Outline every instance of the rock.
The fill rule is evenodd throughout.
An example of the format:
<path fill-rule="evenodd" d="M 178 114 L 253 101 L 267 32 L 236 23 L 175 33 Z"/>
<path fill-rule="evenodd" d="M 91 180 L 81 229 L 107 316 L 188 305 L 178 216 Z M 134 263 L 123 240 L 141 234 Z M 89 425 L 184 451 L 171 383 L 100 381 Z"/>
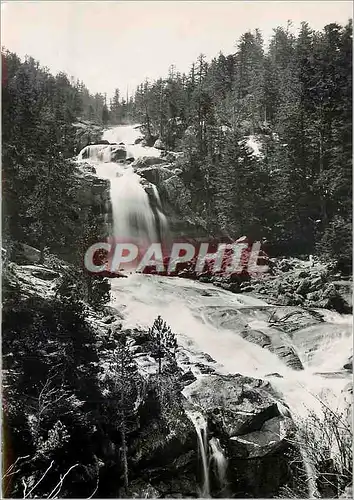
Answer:
<path fill-rule="evenodd" d="M 280 415 L 275 397 L 272 392 L 269 382 L 240 375 L 224 375 L 212 374 L 201 377 L 194 383 L 188 386 L 184 391 L 189 401 L 205 411 L 208 419 L 210 426 L 218 436 L 231 437 L 240 435 L 255 431 L 260 430 L 265 421 Z"/>
<path fill-rule="evenodd" d="M 50 269 L 40 266 L 22 266 L 24 270 L 28 270 L 32 273 L 30 274 L 35 277 L 46 281 L 50 281 L 55 279 L 59 277 L 59 273 Z"/>
<path fill-rule="evenodd" d="M 348 362 L 343 365 L 343 368 L 351 372 L 353 372 L 353 357 L 352 355 L 348 358 Z"/>
<path fill-rule="evenodd" d="M 90 145 L 108 145 L 111 143 L 107 140 L 101 139 L 100 140 L 93 142 L 90 143 Z"/>
<path fill-rule="evenodd" d="M 23 243 L 15 243 L 15 244 L 11 252 L 11 261 L 21 265 L 30 264 L 36 264 L 40 262 L 41 255 L 39 250 L 33 247 Z"/>
<path fill-rule="evenodd" d="M 154 166 L 146 167 L 139 169 L 139 174 L 147 180 L 156 186 L 158 186 L 164 181 L 173 176 L 173 172 L 164 166 L 160 165 L 158 166 Z"/>
<path fill-rule="evenodd" d="M 161 139 L 157 139 L 154 144 L 153 147 L 157 149 L 163 150 L 166 149 L 164 144 Z"/>
<path fill-rule="evenodd" d="M 295 425 L 291 418 L 279 416 L 266 421 L 262 426 L 260 430 L 238 436 L 230 437 L 230 453 L 235 458 L 246 458 L 248 459 L 261 458 L 287 448 L 289 439 L 295 433 Z"/>
<path fill-rule="evenodd" d="M 144 138 L 142 135 L 140 138 L 139 136 L 136 140 L 135 138 L 134 144 L 138 144 L 142 142 L 144 139 Z"/>
<path fill-rule="evenodd" d="M 228 491 L 221 497 L 234 498 L 278 498 L 280 488 L 292 480 L 295 469 L 291 464 L 301 462 L 301 458 L 289 440 L 294 430 L 294 425 L 290 417 L 284 415 L 268 382 L 239 375 L 220 375 L 214 374 L 201 377 L 194 383 L 186 387 L 183 391 L 188 400 L 188 405 L 192 404 L 207 418 L 209 434 L 218 438 L 228 460 L 227 477 Z M 214 493 L 212 488 L 212 497 L 218 497 Z"/>
<path fill-rule="evenodd" d="M 297 277 L 300 278 L 306 278 L 310 276 L 310 272 L 306 270 L 301 270 L 297 273 Z"/>
<path fill-rule="evenodd" d="M 240 334 L 243 338 L 262 347 L 274 353 L 288 366 L 295 370 L 302 370 L 304 369 L 299 356 L 292 345 L 291 341 L 286 333 L 269 327 L 265 332 L 248 328 L 241 331 Z"/>
<path fill-rule="evenodd" d="M 200 373 L 205 374 L 210 374 L 215 372 L 215 369 L 207 365 L 200 363 L 195 363 L 195 365 L 194 366 L 200 370 Z"/>
<path fill-rule="evenodd" d="M 320 292 L 318 291 L 312 291 L 314 292 L 309 292 L 306 297 L 306 299 L 311 301 L 315 302 L 320 299 Z"/>
<path fill-rule="evenodd" d="M 320 290 L 322 286 L 322 278 L 319 276 L 312 279 L 311 278 L 311 283 L 309 288 L 309 292 L 314 292 Z"/>
<path fill-rule="evenodd" d="M 197 380 L 195 376 L 191 370 L 188 371 L 183 373 L 181 377 L 180 378 L 181 383 L 185 386 L 190 384 L 196 381 Z"/>
<path fill-rule="evenodd" d="M 127 152 L 125 146 L 123 145 L 119 145 L 115 146 L 111 146 L 110 156 L 110 160 L 113 162 L 117 162 L 121 160 L 125 160 L 127 156 Z"/>
<path fill-rule="evenodd" d="M 306 295 L 307 292 L 311 290 L 310 289 L 311 283 L 309 278 L 304 278 L 299 285 L 296 290 L 296 293 L 302 295 Z"/>
<path fill-rule="evenodd" d="M 207 361 L 211 363 L 216 363 L 216 362 L 209 354 L 205 353 L 203 353 L 203 358 Z"/>
<path fill-rule="evenodd" d="M 271 345 L 271 341 L 268 335 L 260 331 L 251 329 L 250 328 L 246 328 L 240 332 L 240 336 L 243 338 L 248 341 L 256 344 L 263 348 L 269 348 Z"/>
<path fill-rule="evenodd" d="M 138 158 L 132 163 L 132 167 L 138 170 L 139 169 L 148 167 L 154 165 L 163 164 L 161 163 L 166 163 L 164 159 L 159 157 L 151 156 L 144 156 Z"/>
<path fill-rule="evenodd" d="M 80 165 L 80 167 L 85 173 L 89 173 L 96 174 L 96 168 L 92 165 L 86 164 Z"/>
<path fill-rule="evenodd" d="M 158 138 L 157 136 L 152 135 L 148 135 L 142 140 L 141 144 L 144 146 L 150 147 L 154 147 L 153 146 L 155 142 Z"/>

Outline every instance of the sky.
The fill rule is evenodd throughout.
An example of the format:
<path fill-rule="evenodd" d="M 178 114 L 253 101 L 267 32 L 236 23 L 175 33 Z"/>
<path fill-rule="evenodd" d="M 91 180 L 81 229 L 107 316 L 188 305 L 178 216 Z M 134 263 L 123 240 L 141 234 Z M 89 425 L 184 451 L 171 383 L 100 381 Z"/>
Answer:
<path fill-rule="evenodd" d="M 192 63 L 200 53 L 204 53 L 209 61 L 221 51 L 226 54 L 233 53 L 238 39 L 244 32 L 258 28 L 262 31 L 265 41 L 269 40 L 273 29 L 279 25 L 286 26 L 288 19 L 293 22 L 294 30 L 298 29 L 301 21 L 307 21 L 313 29 L 319 30 L 331 22 L 345 24 L 352 15 L 352 3 L 348 1 L 255 1 L 120 1 L 33 1 L 1 2 L 1 43 L 9 50 L 15 52 L 21 57 L 31 55 L 54 73 L 62 71 L 83 81 L 92 93 L 101 92 L 111 96 L 117 86 L 123 95 L 134 92 L 136 86 L 147 78 L 151 80 L 167 76 L 169 65 L 174 64 L 179 71 L 188 71 Z"/>

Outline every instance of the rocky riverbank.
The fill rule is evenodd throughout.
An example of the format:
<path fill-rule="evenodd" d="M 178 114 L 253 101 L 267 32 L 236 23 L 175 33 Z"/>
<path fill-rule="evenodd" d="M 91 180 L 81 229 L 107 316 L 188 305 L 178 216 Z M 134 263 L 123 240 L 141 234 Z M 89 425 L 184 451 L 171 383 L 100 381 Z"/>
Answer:
<path fill-rule="evenodd" d="M 261 298 L 274 305 L 287 306 L 301 306 L 305 308 L 324 308 L 347 314 L 352 313 L 352 278 L 338 273 L 333 262 L 324 262 L 311 256 L 309 260 L 294 258 L 269 259 L 270 271 L 258 277 L 247 276 L 243 279 L 237 280 L 230 280 L 220 277 L 210 278 L 215 285 L 237 293 L 246 293 Z M 203 281 L 209 280 L 209 278 L 201 277 Z"/>

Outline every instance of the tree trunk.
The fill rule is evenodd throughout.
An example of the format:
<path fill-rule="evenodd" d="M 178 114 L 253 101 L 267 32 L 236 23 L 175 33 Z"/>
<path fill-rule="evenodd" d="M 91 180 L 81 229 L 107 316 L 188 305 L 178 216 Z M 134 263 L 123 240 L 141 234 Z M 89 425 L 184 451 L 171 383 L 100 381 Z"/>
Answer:
<path fill-rule="evenodd" d="M 128 494 L 129 479 L 129 475 L 127 455 L 126 429 L 126 420 L 124 406 L 125 401 L 124 392 L 124 388 L 122 388 L 120 401 L 121 405 L 121 419 L 122 417 L 121 426 L 122 450 L 123 469 L 124 481 L 124 485 L 125 493 Z M 121 366 L 121 379 L 125 381 L 125 374 L 124 356 L 122 353 Z"/>
<path fill-rule="evenodd" d="M 124 489 L 126 494 L 128 494 L 129 478 L 129 473 L 127 455 L 126 431 L 125 424 L 125 417 L 123 416 L 122 424 L 121 427 L 122 449 L 123 468 L 124 482 Z"/>

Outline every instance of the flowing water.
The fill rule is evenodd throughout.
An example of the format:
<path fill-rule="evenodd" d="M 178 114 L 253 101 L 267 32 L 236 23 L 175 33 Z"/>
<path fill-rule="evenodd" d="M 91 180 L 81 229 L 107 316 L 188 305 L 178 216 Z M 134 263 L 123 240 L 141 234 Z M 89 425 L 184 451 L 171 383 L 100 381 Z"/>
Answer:
<path fill-rule="evenodd" d="M 79 161 L 88 161 L 95 167 L 97 175 L 110 181 L 110 186 L 113 221 L 112 235 L 116 240 L 125 242 L 134 241 L 144 241 L 144 245 L 161 240 L 157 230 L 157 226 L 162 233 L 166 232 L 167 221 L 161 209 L 161 203 L 156 186 L 151 186 L 153 195 L 156 199 L 157 210 L 155 214 L 151 207 L 148 195 L 143 186 L 142 179 L 129 164 L 123 162 L 119 163 L 111 161 L 117 146 L 101 145 L 92 145 L 85 148 L 80 152 Z M 108 130 L 103 134 L 103 139 L 118 144 L 124 142 L 124 146 L 127 152 L 127 157 L 136 158 L 143 156 L 160 156 L 160 151 L 154 148 L 145 148 L 138 144 L 134 144 L 135 140 L 141 135 L 138 130 L 130 126 L 123 126 Z"/>
<path fill-rule="evenodd" d="M 226 477 L 227 461 L 218 438 L 214 437 L 209 442 L 211 450 L 211 462 L 215 464 L 217 476 L 218 478 L 220 489 L 224 489 L 226 482 Z"/>
<path fill-rule="evenodd" d="M 202 498 L 210 498 L 209 468 L 208 470 L 208 452 L 207 421 L 201 413 L 194 411 L 186 411 L 187 415 L 190 419 L 195 427 L 198 441 L 198 447 L 201 458 L 202 463 L 203 477 L 203 484 L 201 494 Z"/>
<path fill-rule="evenodd" d="M 352 350 L 351 317 L 321 310 L 324 322 L 298 331 L 292 338 L 294 348 L 304 367 L 302 371 L 294 370 L 275 354 L 242 338 L 239 333 L 246 327 L 267 331 L 269 335 L 274 335 L 274 329 L 269 328 L 269 316 L 274 307 L 261 300 L 244 295 L 238 295 L 210 285 L 178 278 L 133 274 L 126 279 L 112 279 L 112 305 L 125 313 L 124 327 L 150 327 L 157 316 L 161 315 L 176 335 L 180 346 L 188 352 L 191 360 L 200 359 L 201 353 L 207 353 L 217 362 L 211 366 L 219 373 L 237 373 L 258 378 L 269 378 L 269 374 L 278 374 L 270 379 L 272 384 L 283 396 L 295 420 L 306 418 L 311 411 L 322 417 L 323 401 L 335 412 L 345 405 L 345 388 L 352 378 L 342 368 Z M 92 160 L 99 176 L 110 179 L 115 236 L 149 236 L 150 240 L 156 238 L 156 220 L 140 178 L 129 166 L 98 162 L 96 153 Z M 117 127 L 106 132 L 104 138 L 116 142 L 125 141 L 128 149 L 135 158 L 142 155 L 160 155 L 157 150 L 133 144 L 139 132 L 132 127 Z M 194 414 L 190 416 L 196 429 L 203 468 L 203 496 L 209 496 L 209 491 L 207 427 L 203 416 Z M 214 441 L 210 443 L 213 459 L 217 465 L 221 483 L 224 476 L 225 461 L 218 444 Z M 303 454 L 309 480 L 309 494 L 314 495 L 311 465 Z M 156 199 L 159 203 L 157 191 L 154 187 Z"/>

